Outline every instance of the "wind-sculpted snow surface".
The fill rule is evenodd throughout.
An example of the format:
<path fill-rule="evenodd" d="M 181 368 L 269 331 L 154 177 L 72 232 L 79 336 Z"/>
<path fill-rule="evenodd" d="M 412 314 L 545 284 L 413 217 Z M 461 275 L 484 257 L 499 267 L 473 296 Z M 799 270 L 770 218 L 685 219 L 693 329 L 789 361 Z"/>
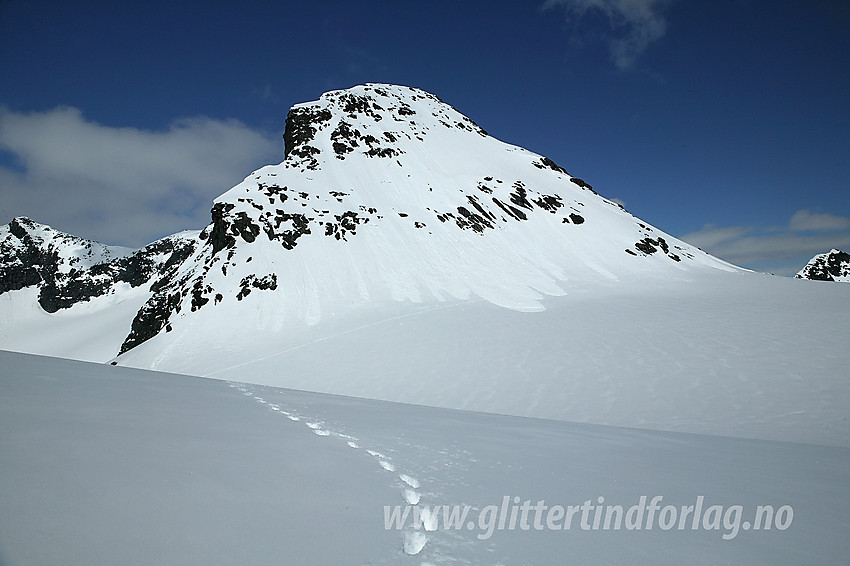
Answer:
<path fill-rule="evenodd" d="M 845 513 L 850 501 L 850 453 L 846 448 L 668 433 L 491 415 L 324 395 L 5 352 L 0 353 L 0 550 L 3 565 L 80 566 L 94 564 L 284 564 L 337 565 L 551 564 L 572 563 L 590 565 L 842 564 L 850 552 Z M 582 505 L 640 506 L 641 497 L 647 498 L 639 529 L 594 522 L 594 512 L 575 511 Z M 704 501 L 695 529 L 690 516 L 681 528 L 670 525 L 668 508 L 694 506 Z M 502 527 L 488 511 L 507 500 L 549 512 L 514 513 L 510 508 Z M 759 505 L 775 510 L 770 530 L 751 524 Z M 464 521 L 448 524 L 443 508 L 466 510 Z M 402 520 L 395 510 L 418 509 L 420 521 Z M 574 514 L 568 523 L 561 511 L 572 506 Z M 648 519 L 653 499 L 658 505 L 652 522 Z"/>
<path fill-rule="evenodd" d="M 365 311 L 340 314 L 309 327 L 271 332 L 245 327 L 243 336 L 222 335 L 212 321 L 198 326 L 162 355 L 157 338 L 117 359 L 119 363 L 232 380 L 425 405 L 589 423 L 847 446 L 850 438 L 850 382 L 846 379 L 850 358 L 846 345 L 850 330 L 850 287 L 756 274 L 724 273 L 648 278 L 644 275 L 576 284 L 565 296 L 545 299 L 546 310 L 534 313 L 517 312 L 477 300 L 417 304 L 392 303 Z"/>

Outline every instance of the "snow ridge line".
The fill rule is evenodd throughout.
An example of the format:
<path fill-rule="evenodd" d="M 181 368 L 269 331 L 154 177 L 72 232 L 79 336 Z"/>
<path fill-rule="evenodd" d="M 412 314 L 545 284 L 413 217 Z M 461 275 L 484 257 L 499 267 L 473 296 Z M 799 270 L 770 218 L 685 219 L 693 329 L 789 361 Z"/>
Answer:
<path fill-rule="evenodd" d="M 338 438 L 345 441 L 348 446 L 353 449 L 361 449 L 359 439 L 343 432 L 326 427 L 323 421 L 309 418 L 290 409 L 281 407 L 278 403 L 269 402 L 256 391 L 256 387 L 252 387 L 245 383 L 228 381 L 229 386 L 238 390 L 246 396 L 267 407 L 274 412 L 284 415 L 292 422 L 301 422 L 317 436 Z M 421 499 L 420 482 L 416 477 L 403 472 L 397 474 L 397 479 L 401 481 L 404 486 L 401 491 L 402 498 L 409 505 L 418 505 Z M 419 530 L 406 530 L 403 535 L 402 548 L 403 552 L 408 555 L 416 555 L 424 548 L 430 538 Z M 396 473 L 396 466 L 393 462 L 391 457 L 377 450 L 366 448 L 362 449 L 371 457 L 376 460 L 381 469 L 391 473 Z"/>

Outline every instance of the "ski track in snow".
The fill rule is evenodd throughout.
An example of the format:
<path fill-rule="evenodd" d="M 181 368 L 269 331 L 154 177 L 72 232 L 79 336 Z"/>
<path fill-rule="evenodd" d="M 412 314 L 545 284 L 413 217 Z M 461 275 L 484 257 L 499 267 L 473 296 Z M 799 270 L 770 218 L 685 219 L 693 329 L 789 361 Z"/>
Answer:
<path fill-rule="evenodd" d="M 323 421 L 309 419 L 305 416 L 297 414 L 293 411 L 282 407 L 278 404 L 269 402 L 256 391 L 257 387 L 241 382 L 235 382 L 229 381 L 227 385 L 238 390 L 246 396 L 267 407 L 274 412 L 282 414 L 294 422 L 301 422 L 311 431 L 318 436 L 338 438 L 345 441 L 348 446 L 353 449 L 361 449 L 358 438 L 337 430 L 330 430 Z M 415 477 L 406 473 L 398 473 L 397 478 L 401 483 L 400 495 L 405 503 L 409 505 L 417 505 L 421 502 L 420 481 Z M 430 539 L 422 531 L 410 529 L 404 531 L 402 539 L 402 549 L 405 554 L 413 556 L 419 554 Z M 363 449 L 366 454 L 377 462 L 381 469 L 392 473 L 396 473 L 396 465 L 392 462 L 392 458 L 379 451 L 371 449 Z M 429 531 L 429 524 L 427 519 L 422 523 L 425 530 Z"/>

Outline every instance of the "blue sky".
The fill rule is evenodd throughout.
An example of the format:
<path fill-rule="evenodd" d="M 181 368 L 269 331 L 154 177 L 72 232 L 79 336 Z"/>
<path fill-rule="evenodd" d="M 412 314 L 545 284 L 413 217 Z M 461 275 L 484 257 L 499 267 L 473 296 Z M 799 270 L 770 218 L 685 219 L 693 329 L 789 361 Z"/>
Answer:
<path fill-rule="evenodd" d="M 258 167 L 282 160 L 282 123 L 291 104 L 316 99 L 322 92 L 369 82 L 403 83 L 435 93 L 500 139 L 546 155 L 646 221 L 737 264 L 782 274 L 794 273 L 815 253 L 850 245 L 850 5 L 842 1 L 653 0 L 262 2 L 39 2 L 0 0 L 0 223 L 22 214 L 73 234 L 135 247 L 182 228 L 200 228 L 208 223 L 211 200 Z"/>

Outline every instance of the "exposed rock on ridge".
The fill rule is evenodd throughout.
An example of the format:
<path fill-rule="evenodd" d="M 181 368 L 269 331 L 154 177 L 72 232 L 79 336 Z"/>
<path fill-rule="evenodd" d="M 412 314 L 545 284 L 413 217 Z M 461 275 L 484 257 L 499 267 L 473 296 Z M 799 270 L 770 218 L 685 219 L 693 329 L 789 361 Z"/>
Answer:
<path fill-rule="evenodd" d="M 850 282 L 850 254 L 837 249 L 832 249 L 830 252 L 816 255 L 808 262 L 806 266 L 795 275 L 796 278 L 815 280 L 827 281 Z"/>

